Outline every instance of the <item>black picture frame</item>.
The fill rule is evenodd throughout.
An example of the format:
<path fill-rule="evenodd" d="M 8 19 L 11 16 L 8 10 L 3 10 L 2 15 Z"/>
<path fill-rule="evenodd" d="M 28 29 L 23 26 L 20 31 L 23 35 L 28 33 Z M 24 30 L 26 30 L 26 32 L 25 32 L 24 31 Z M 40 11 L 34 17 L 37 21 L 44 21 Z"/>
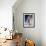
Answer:
<path fill-rule="evenodd" d="M 26 28 L 34 28 L 35 26 L 35 13 L 23 13 L 23 27 Z"/>

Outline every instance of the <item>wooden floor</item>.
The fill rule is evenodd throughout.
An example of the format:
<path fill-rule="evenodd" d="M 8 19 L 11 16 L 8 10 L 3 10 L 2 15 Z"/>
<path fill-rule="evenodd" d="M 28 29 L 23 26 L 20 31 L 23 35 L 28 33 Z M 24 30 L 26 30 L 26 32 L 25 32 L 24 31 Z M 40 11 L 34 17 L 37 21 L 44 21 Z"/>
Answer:
<path fill-rule="evenodd" d="M 13 39 L 12 40 L 0 39 L 0 46 L 22 46 L 22 39 L 21 35 L 23 35 L 21 33 L 17 34 L 16 32 L 16 35 L 12 37 Z M 2 41 L 7 40 L 4 42 Z M 2 42 L 4 43 L 1 43 Z"/>
<path fill-rule="evenodd" d="M 1 44 L 0 45 L 1 46 L 16 46 L 15 39 L 11 40 L 5 40 L 7 41 Z"/>

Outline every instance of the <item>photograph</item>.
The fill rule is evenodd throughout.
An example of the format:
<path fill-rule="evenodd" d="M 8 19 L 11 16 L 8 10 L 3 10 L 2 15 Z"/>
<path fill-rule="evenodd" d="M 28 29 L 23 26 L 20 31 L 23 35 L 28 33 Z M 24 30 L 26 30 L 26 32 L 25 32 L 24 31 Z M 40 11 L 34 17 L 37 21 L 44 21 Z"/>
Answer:
<path fill-rule="evenodd" d="M 23 16 L 23 26 L 26 27 L 35 27 L 35 13 L 24 13 Z"/>

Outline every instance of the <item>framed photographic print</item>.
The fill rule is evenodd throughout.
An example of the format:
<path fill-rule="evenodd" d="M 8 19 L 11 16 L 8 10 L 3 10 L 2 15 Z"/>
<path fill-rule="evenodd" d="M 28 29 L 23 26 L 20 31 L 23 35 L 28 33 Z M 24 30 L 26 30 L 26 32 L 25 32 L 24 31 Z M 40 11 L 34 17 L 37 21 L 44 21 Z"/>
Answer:
<path fill-rule="evenodd" d="M 26 28 L 34 28 L 35 26 L 35 13 L 23 13 L 23 26 Z"/>

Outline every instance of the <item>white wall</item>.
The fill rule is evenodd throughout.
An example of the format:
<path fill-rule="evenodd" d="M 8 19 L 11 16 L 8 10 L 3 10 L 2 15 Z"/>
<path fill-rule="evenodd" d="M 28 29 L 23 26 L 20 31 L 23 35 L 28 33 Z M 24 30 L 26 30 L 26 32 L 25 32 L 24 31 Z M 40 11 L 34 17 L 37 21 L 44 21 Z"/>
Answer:
<path fill-rule="evenodd" d="M 22 1 L 18 7 L 15 7 L 14 12 L 15 24 L 15 28 L 19 31 L 17 32 L 22 32 L 23 33 L 23 37 L 29 39 L 33 40 L 35 42 L 36 46 L 41 46 L 41 37 L 40 24 L 40 17 L 41 13 L 40 15 L 41 11 L 41 1 L 39 0 L 23 0 L 23 3 Z M 23 25 L 23 13 L 35 13 L 35 28 L 24 28 Z M 16 6 L 15 4 L 14 6 Z"/>
<path fill-rule="evenodd" d="M 16 1 L 17 0 L 0 0 L 0 27 L 6 27 L 10 29 L 12 28 L 12 7 Z"/>
<path fill-rule="evenodd" d="M 41 31 L 40 29 L 41 32 L 41 36 L 42 40 L 41 38 L 42 42 L 42 46 L 46 46 L 46 0 L 42 0 L 41 3 L 41 14 L 40 19 L 40 23 L 41 29 L 40 27 Z"/>
<path fill-rule="evenodd" d="M 15 29 L 19 30 L 18 31 L 18 32 L 22 32 L 25 39 L 26 38 L 31 39 L 35 41 L 36 46 L 46 46 L 46 0 L 22 0 L 24 1 L 19 4 L 21 5 L 18 5 L 17 4 L 17 2 L 16 5 L 13 5 L 15 6 L 13 8 L 15 20 Z M 25 12 L 29 13 L 27 12 L 31 13 L 35 13 L 35 28 L 24 28 L 23 25 L 23 13 L 25 13 Z M 19 2 L 19 1 L 18 0 L 18 2 Z M 16 6 L 17 5 L 17 6 L 16 8 Z"/>

